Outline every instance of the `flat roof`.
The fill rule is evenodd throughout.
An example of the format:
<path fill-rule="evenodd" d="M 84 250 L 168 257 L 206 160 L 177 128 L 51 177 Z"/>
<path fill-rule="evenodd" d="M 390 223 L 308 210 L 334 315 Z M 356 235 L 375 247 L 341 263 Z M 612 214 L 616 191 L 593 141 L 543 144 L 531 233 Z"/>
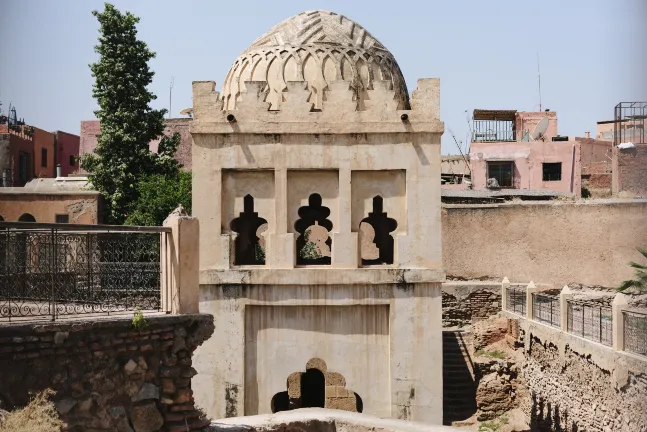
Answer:
<path fill-rule="evenodd" d="M 473 112 L 473 120 L 486 120 L 509 121 L 514 121 L 517 110 L 489 110 L 475 109 Z"/>

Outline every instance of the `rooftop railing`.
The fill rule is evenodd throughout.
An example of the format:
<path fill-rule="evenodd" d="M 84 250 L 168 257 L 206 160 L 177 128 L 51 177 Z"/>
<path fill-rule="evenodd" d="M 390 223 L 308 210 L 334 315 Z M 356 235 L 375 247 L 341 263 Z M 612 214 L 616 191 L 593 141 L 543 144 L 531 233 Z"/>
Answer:
<path fill-rule="evenodd" d="M 169 281 L 162 277 L 163 248 L 169 243 L 162 240 L 172 229 L 164 227 L 141 227 L 0 222 L 0 322 L 34 319 L 48 319 L 55 320 L 60 317 L 93 314 L 106 314 L 136 310 L 147 311 L 160 311 L 167 294 Z"/>

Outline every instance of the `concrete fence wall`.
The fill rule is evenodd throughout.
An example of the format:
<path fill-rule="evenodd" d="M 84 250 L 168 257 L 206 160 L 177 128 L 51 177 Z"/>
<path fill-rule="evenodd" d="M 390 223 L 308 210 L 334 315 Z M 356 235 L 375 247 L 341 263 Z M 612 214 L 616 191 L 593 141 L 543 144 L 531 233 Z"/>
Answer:
<path fill-rule="evenodd" d="M 561 202 L 472 205 L 444 205 L 442 213 L 443 255 L 444 266 L 448 276 L 469 279 L 485 277 L 501 279 L 506 276 L 513 280 L 536 280 L 561 286 L 572 282 L 592 286 L 617 287 L 622 281 L 633 277 L 633 270 L 627 263 L 642 260 L 636 247 L 647 247 L 647 200 L 622 201 L 618 200 L 600 200 L 588 202 Z"/>

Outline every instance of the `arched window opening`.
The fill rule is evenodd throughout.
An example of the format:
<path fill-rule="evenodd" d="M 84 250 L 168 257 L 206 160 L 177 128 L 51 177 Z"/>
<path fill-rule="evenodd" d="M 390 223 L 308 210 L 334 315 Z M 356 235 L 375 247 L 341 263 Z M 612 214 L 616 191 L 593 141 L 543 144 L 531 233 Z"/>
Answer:
<path fill-rule="evenodd" d="M 29 214 L 30 213 L 25 213 L 20 216 L 18 220 L 20 222 L 36 222 L 36 220 L 33 215 Z"/>
<path fill-rule="evenodd" d="M 244 197 L 244 211 L 240 213 L 238 217 L 233 220 L 230 225 L 231 230 L 238 234 L 235 241 L 235 252 L 234 265 L 265 265 L 265 243 L 264 232 L 269 228 L 266 220 L 258 216 L 258 213 L 254 211 L 254 198 L 249 194 Z"/>
<path fill-rule="evenodd" d="M 398 225 L 396 220 L 388 217 L 386 212 L 383 211 L 383 198 L 378 195 L 373 198 L 373 211 L 369 213 L 367 217 L 361 221 L 359 228 L 360 245 L 362 265 L 374 265 L 393 264 L 394 260 L 394 239 L 390 233 L 396 230 Z"/>
<path fill-rule="evenodd" d="M 332 240 L 330 235 L 333 225 L 331 221 L 327 219 L 331 212 L 330 209 L 322 205 L 322 197 L 316 193 L 309 195 L 308 206 L 303 206 L 298 209 L 299 220 L 295 222 L 295 230 L 300 234 L 296 241 L 297 253 L 297 265 L 327 265 L 331 264 L 331 250 Z"/>

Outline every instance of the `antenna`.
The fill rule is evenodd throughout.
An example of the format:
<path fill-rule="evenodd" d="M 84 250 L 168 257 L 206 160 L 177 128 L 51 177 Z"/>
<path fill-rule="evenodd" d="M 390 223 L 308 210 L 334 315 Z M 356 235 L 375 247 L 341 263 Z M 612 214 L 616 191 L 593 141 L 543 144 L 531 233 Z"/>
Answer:
<path fill-rule="evenodd" d="M 543 110 L 542 109 L 541 92 L 541 83 L 540 70 L 539 55 L 537 51 L 537 64 L 538 78 L 538 82 L 539 102 L 539 111 Z"/>
<path fill-rule="evenodd" d="M 174 84 L 174 78 L 172 75 L 171 79 L 169 93 L 169 112 L 168 116 L 169 120 L 171 118 L 172 106 L 172 91 Z"/>
<path fill-rule="evenodd" d="M 461 148 L 461 146 L 459 142 L 456 138 L 452 130 L 450 128 L 449 131 L 453 138 L 465 163 L 471 175 L 471 171 L 470 166 Z"/>

